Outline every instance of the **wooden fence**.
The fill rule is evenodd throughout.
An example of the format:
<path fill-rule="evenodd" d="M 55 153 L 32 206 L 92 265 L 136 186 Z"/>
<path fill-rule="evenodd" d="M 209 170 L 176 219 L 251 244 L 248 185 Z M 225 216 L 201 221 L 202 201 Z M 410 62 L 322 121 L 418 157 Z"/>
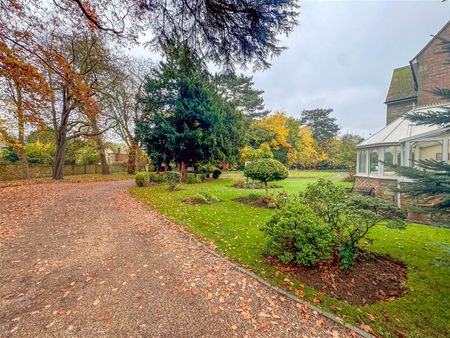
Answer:
<path fill-rule="evenodd" d="M 64 165 L 64 175 L 70 176 L 71 175 L 92 174 L 101 173 L 101 165 Z M 20 164 L 0 164 L 0 181 L 15 180 L 22 179 L 22 174 Z M 37 178 L 52 177 L 53 167 L 49 165 L 29 165 L 30 178 Z M 119 164 L 111 164 L 109 167 L 111 173 L 118 172 L 127 172 L 127 165 L 121 163 Z"/>

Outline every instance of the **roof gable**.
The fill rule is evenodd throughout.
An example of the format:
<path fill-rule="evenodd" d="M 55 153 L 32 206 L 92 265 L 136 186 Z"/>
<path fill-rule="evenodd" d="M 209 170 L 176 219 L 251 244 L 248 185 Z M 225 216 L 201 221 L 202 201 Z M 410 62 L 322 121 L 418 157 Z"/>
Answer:
<path fill-rule="evenodd" d="M 412 72 L 410 66 L 405 66 L 400 68 L 394 69 L 390 85 L 386 99 L 386 103 L 394 101 L 401 100 L 409 98 L 415 98 L 417 95 L 414 85 L 414 81 Z"/>
<path fill-rule="evenodd" d="M 415 60 L 421 54 L 428 48 L 435 39 L 440 38 L 443 33 L 448 29 L 446 28 L 450 28 L 450 19 L 439 31 L 439 32 L 434 35 L 432 35 L 432 37 L 428 42 L 418 53 L 411 61 Z"/>

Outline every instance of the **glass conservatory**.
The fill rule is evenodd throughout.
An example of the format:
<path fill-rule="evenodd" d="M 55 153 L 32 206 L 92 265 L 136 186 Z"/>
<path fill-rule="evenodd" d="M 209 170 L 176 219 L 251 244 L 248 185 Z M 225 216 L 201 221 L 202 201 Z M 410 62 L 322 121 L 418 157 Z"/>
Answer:
<path fill-rule="evenodd" d="M 357 145 L 357 163 L 356 176 L 361 177 L 367 177 L 385 179 L 400 179 L 391 168 L 395 165 L 410 166 L 415 166 L 418 160 L 431 159 L 450 163 L 450 133 L 448 129 L 441 128 L 437 126 L 424 126 L 416 125 L 404 117 L 400 117 L 387 126 L 364 141 Z M 433 108 L 433 110 L 440 109 L 446 109 L 443 105 L 438 108 Z"/>

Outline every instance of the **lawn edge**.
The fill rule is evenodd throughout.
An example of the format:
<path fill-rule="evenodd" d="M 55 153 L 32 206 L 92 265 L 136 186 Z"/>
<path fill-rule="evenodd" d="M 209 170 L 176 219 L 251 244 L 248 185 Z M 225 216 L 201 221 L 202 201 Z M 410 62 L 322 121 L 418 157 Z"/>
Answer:
<path fill-rule="evenodd" d="M 132 198 L 158 214 L 165 222 L 174 226 L 180 230 L 192 240 L 196 242 L 202 249 L 223 261 L 227 262 L 231 267 L 257 280 L 264 285 L 278 293 L 289 298 L 294 301 L 301 304 L 306 304 L 309 309 L 316 312 L 333 321 L 349 329 L 354 331 L 361 336 L 365 338 L 375 338 L 377 337 L 349 323 L 347 323 L 342 319 L 327 311 L 321 309 L 308 302 L 304 301 L 292 294 L 272 284 L 260 276 L 226 257 L 219 252 L 210 248 L 204 241 L 193 234 L 189 229 L 173 221 L 164 215 L 158 210 L 148 205 L 132 195 L 128 189 L 128 195 Z"/>

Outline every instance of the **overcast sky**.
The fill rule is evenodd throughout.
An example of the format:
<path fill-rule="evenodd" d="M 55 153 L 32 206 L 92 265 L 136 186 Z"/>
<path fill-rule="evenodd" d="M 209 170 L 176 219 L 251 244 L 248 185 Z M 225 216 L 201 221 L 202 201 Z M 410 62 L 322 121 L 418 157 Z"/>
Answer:
<path fill-rule="evenodd" d="M 284 111 L 293 116 L 298 116 L 302 109 L 321 108 L 334 108 L 334 114 L 343 132 L 355 132 L 365 137 L 384 126 L 386 115 L 385 99 L 393 69 L 407 64 L 431 38 L 450 18 L 450 3 L 431 0 L 417 1 L 317 1 L 301 1 L 300 24 L 290 36 L 282 41 L 289 49 L 272 62 L 272 66 L 269 70 L 253 74 L 256 86 L 265 91 L 265 102 L 269 109 Z"/>
<path fill-rule="evenodd" d="M 391 0 L 365 1 L 331 1 L 305 0 L 301 2 L 299 24 L 290 36 L 282 39 L 283 45 L 289 47 L 283 54 L 272 61 L 272 67 L 266 71 L 254 73 L 255 87 L 265 91 L 264 97 L 267 108 L 276 111 L 282 111 L 297 118 L 303 109 L 322 108 L 334 108 L 333 115 L 344 132 L 356 133 L 366 137 L 384 126 L 386 117 L 385 99 L 393 69 L 406 65 L 439 30 L 450 18 L 450 1 L 444 2 L 440 0 L 402 1 Z M 143 54 L 142 48 L 135 54 Z"/>

